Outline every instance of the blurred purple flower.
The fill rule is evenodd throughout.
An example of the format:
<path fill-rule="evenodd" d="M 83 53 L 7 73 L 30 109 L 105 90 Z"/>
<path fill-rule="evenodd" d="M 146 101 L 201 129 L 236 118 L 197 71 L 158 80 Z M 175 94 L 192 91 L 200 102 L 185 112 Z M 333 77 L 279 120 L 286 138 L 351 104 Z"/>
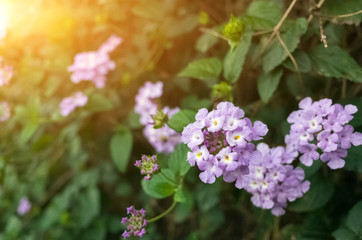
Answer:
<path fill-rule="evenodd" d="M 4 65 L 3 60 L 0 56 L 0 87 L 8 84 L 13 75 L 13 67 L 6 65 Z"/>
<path fill-rule="evenodd" d="M 18 207 L 17 212 L 19 215 L 23 215 L 27 213 L 29 210 L 30 212 L 31 207 L 31 203 L 29 201 L 26 197 L 22 197 L 20 201 Z"/>
<path fill-rule="evenodd" d="M 81 92 L 76 92 L 72 97 L 68 97 L 63 99 L 60 104 L 61 111 L 61 115 L 65 117 L 66 116 L 67 116 L 72 112 L 73 112 L 76 107 L 84 106 L 87 102 L 88 101 L 88 97 Z"/>
<path fill-rule="evenodd" d="M 135 112 L 140 115 L 140 123 L 145 126 L 143 131 L 144 135 L 157 152 L 164 153 L 170 153 L 174 151 L 175 146 L 181 142 L 181 138 L 180 134 L 166 125 L 160 128 L 155 129 L 153 125 L 153 120 L 151 115 L 156 115 L 158 110 L 157 98 L 161 97 L 163 92 L 163 83 L 161 82 L 154 83 L 146 82 L 143 86 L 139 88 L 138 93 L 135 98 L 136 102 L 135 107 Z M 174 108 L 164 107 L 162 110 L 164 114 L 167 114 L 168 118 L 170 118 L 179 111 L 179 108 Z"/>
<path fill-rule="evenodd" d="M 6 102 L 0 102 L 0 122 L 3 122 L 9 119 L 11 115 L 10 110 L 9 104 Z"/>
<path fill-rule="evenodd" d="M 115 63 L 110 60 L 109 53 L 115 49 L 118 45 L 122 43 L 122 38 L 112 35 L 99 49 L 98 51 L 93 51 L 78 53 L 74 58 L 74 63 L 68 67 L 68 72 L 73 72 L 71 76 L 72 82 L 77 83 L 81 81 L 92 81 L 97 88 L 104 88 L 106 80 L 106 76 L 109 70 L 113 70 L 115 67 Z"/>
<path fill-rule="evenodd" d="M 137 210 L 132 206 L 130 206 L 127 210 L 127 214 L 131 216 L 127 217 L 122 218 L 122 219 L 121 223 L 125 225 L 126 225 L 127 230 L 121 235 L 125 238 L 133 236 L 137 236 L 142 237 L 146 232 L 147 220 L 145 219 L 146 213 L 145 209 Z"/>
<path fill-rule="evenodd" d="M 328 99 L 324 99 L 313 102 L 311 98 L 307 97 L 299 103 L 300 110 L 292 112 L 288 118 L 288 122 L 292 124 L 290 132 L 285 138 L 287 148 L 292 151 L 296 151 L 301 154 L 300 159 L 303 164 L 307 166 L 311 166 L 314 160 L 320 159 L 324 162 L 332 169 L 342 168 L 346 162 L 342 159 L 348 155 L 345 150 L 351 147 L 351 144 L 357 146 L 362 144 L 362 134 L 354 131 L 353 126 L 346 124 L 353 119 L 352 114 L 356 113 L 358 109 L 353 105 L 347 105 L 344 107 L 339 104 L 332 104 L 332 100 Z M 322 150 L 322 155 L 318 154 L 318 149 Z"/>

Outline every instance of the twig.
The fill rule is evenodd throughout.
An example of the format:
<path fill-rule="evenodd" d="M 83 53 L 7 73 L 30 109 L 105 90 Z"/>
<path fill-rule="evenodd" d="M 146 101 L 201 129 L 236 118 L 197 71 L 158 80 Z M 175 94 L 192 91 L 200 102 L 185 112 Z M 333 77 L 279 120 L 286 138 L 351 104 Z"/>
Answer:
<path fill-rule="evenodd" d="M 201 27 L 199 30 L 204 33 L 207 33 L 221 39 L 228 41 L 228 39 L 223 35 L 214 30 L 209 28 Z"/>
<path fill-rule="evenodd" d="M 318 10 L 320 8 L 322 8 L 320 7 L 324 4 L 325 0 L 320 0 L 317 5 Z M 314 17 L 312 13 L 311 13 L 309 17 L 308 18 L 308 24 L 312 21 L 313 17 Z"/>
<path fill-rule="evenodd" d="M 263 47 L 260 53 L 258 58 L 257 59 L 261 57 L 264 53 L 265 51 L 268 47 L 275 36 L 276 36 L 285 20 L 293 8 L 297 1 L 298 0 L 293 0 L 284 14 L 278 23 L 274 28 L 272 33 L 268 39 L 267 39 L 266 43 Z"/>
<path fill-rule="evenodd" d="M 297 71 L 298 79 L 300 83 L 301 87 L 303 87 L 303 82 L 301 74 L 300 69 L 295 59 L 291 53 L 283 40 L 280 36 L 280 34 L 278 31 L 277 36 L 277 37 L 280 43 L 283 47 L 285 50 L 287 54 L 291 60 L 294 66 L 296 71 Z"/>
<path fill-rule="evenodd" d="M 323 22 L 321 18 L 319 19 L 320 23 L 319 21 L 320 27 L 320 34 L 321 38 L 320 41 L 323 42 L 324 47 L 327 48 L 328 46 L 326 38 L 327 38 L 325 34 L 324 35 Z"/>
<path fill-rule="evenodd" d="M 273 32 L 273 29 L 268 30 L 262 31 L 261 31 L 253 33 L 253 36 L 257 36 L 269 33 Z"/>
<path fill-rule="evenodd" d="M 333 16 L 333 17 L 342 18 L 351 17 L 359 14 L 362 13 L 362 9 L 358 11 L 353 13 L 346 14 Z"/>

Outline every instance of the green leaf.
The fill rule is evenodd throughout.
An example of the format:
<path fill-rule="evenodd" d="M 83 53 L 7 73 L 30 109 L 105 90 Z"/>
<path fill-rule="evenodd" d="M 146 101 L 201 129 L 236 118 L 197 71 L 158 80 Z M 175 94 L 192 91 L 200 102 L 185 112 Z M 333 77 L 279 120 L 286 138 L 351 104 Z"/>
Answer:
<path fill-rule="evenodd" d="M 361 239 L 362 237 L 362 200 L 355 205 L 353 207 L 349 212 L 345 223 L 342 227 L 333 232 L 333 236 L 337 238 L 338 239 Z"/>
<path fill-rule="evenodd" d="M 311 50 L 310 56 L 312 63 L 313 69 L 319 74 L 326 77 L 342 78 L 350 80 L 356 82 L 362 82 L 362 68 L 358 64 L 348 53 L 348 52 L 335 45 L 331 45 L 326 48 L 320 45 Z"/>
<path fill-rule="evenodd" d="M 223 66 L 224 64 L 224 70 L 223 75 L 225 79 L 231 83 L 235 83 L 238 79 L 242 71 L 246 55 L 249 49 L 251 43 L 252 33 L 251 31 L 246 31 L 242 38 L 240 43 L 237 48 L 233 51 L 230 49 L 225 58 L 224 61 Z"/>
<path fill-rule="evenodd" d="M 177 204 L 175 211 L 175 217 L 174 215 L 175 222 L 180 223 L 187 219 L 187 217 L 189 217 L 192 212 L 194 205 L 194 200 L 192 195 L 187 189 L 183 188 L 183 196 L 185 201 L 184 201 L 179 204 Z"/>
<path fill-rule="evenodd" d="M 297 20 L 293 21 L 289 27 L 288 27 L 286 32 L 280 35 L 283 41 L 287 47 L 291 54 L 297 47 L 299 43 L 301 36 L 306 32 L 308 24 L 307 20 L 304 18 L 298 18 Z M 263 68 L 265 72 L 271 71 L 280 64 L 286 59 L 288 55 L 286 51 L 277 38 L 273 40 L 273 41 L 265 55 L 262 60 Z"/>
<path fill-rule="evenodd" d="M 362 5 L 362 0 L 334 0 L 332 1 L 326 1 L 322 6 L 322 8 L 323 14 L 330 15 L 340 15 L 354 13 L 360 10 Z M 348 23 L 350 24 L 354 22 L 357 26 L 362 20 L 362 14 L 359 14 L 354 16 L 346 18 L 339 18 L 338 21 L 340 21 L 344 23 Z"/>
<path fill-rule="evenodd" d="M 256 30 L 268 30 L 273 28 L 278 22 L 281 18 L 282 16 L 282 12 L 278 5 L 270 1 L 253 1 L 249 6 L 246 12 L 246 16 L 241 18 L 245 24 L 245 25 L 250 27 Z"/>
<path fill-rule="evenodd" d="M 170 120 L 168 122 L 168 126 L 180 133 L 181 132 L 182 132 L 184 127 L 191 123 L 195 121 L 195 116 L 196 112 L 191 110 L 180 110 L 179 112 L 172 116 Z"/>
<path fill-rule="evenodd" d="M 168 28 L 166 33 L 167 37 L 171 38 L 176 37 L 180 35 L 184 34 L 193 30 L 198 24 L 198 16 L 196 15 L 187 15 L 187 16 L 181 19 L 172 19 L 168 22 L 169 24 L 169 28 Z"/>
<path fill-rule="evenodd" d="M 193 110 L 197 111 L 202 108 L 207 108 L 211 106 L 212 104 L 211 100 L 207 98 L 203 98 L 199 99 L 196 95 L 190 95 L 182 99 L 180 106 L 181 104 L 181 108 L 184 108 Z"/>
<path fill-rule="evenodd" d="M 315 162 L 314 160 L 312 165 L 308 167 L 303 164 L 299 164 L 299 168 L 300 166 L 304 171 L 306 180 L 307 179 L 308 179 L 317 173 L 320 168 L 321 168 L 322 164 L 323 163 L 319 160 L 316 160 Z"/>
<path fill-rule="evenodd" d="M 129 129 L 125 128 L 124 130 L 118 133 L 114 134 L 111 140 L 110 145 L 111 156 L 113 161 L 119 170 L 124 173 L 126 170 L 131 152 L 132 150 L 133 141 L 133 137 L 131 132 Z"/>
<path fill-rule="evenodd" d="M 205 33 L 198 38 L 195 45 L 195 49 L 200 52 L 205 53 L 212 47 L 219 42 L 219 39 L 211 34 Z"/>
<path fill-rule="evenodd" d="M 173 194 L 174 192 L 174 186 L 172 182 L 171 182 L 167 179 L 161 174 L 157 174 L 150 179 L 152 180 L 147 181 L 143 179 L 141 184 L 144 191 L 144 192 L 152 197 L 157 198 L 164 198 L 169 196 Z"/>
<path fill-rule="evenodd" d="M 348 154 L 346 158 L 345 159 L 345 166 L 344 168 L 351 171 L 361 172 L 362 174 L 362 146 L 358 146 L 358 147 L 353 146 L 349 149 L 348 150 Z"/>
<path fill-rule="evenodd" d="M 258 86 L 258 92 L 263 102 L 268 103 L 270 99 L 273 95 L 279 85 L 280 79 L 283 73 L 283 69 L 277 69 L 271 72 L 265 73 L 264 72 L 259 76 L 258 81 L 257 88 Z"/>
<path fill-rule="evenodd" d="M 174 151 L 171 155 L 168 162 L 169 167 L 171 168 L 176 175 L 183 176 L 188 172 L 190 168 L 190 164 L 187 161 L 187 155 L 189 151 L 189 149 L 187 146 L 187 145 L 181 143 L 177 146 L 176 147 Z"/>
<path fill-rule="evenodd" d="M 310 59 L 308 55 L 304 52 L 299 50 L 297 50 L 292 54 L 296 61 L 299 68 L 300 72 L 305 73 L 306 73 L 310 72 L 312 68 L 312 64 Z M 283 64 L 283 66 L 292 71 L 294 71 L 296 72 L 294 65 L 290 59 L 289 57 Z"/>
<path fill-rule="evenodd" d="M 105 111 L 113 109 L 113 105 L 110 101 L 110 100 L 103 96 L 102 94 L 97 93 L 92 95 L 91 95 L 87 104 L 86 107 L 88 109 L 92 112 L 96 112 Z"/>
<path fill-rule="evenodd" d="M 190 77 L 203 80 L 217 79 L 219 76 L 222 70 L 222 65 L 221 61 L 217 58 L 207 58 L 205 59 L 197 60 L 190 63 L 187 66 L 178 76 L 183 77 Z"/>
<path fill-rule="evenodd" d="M 202 211 L 206 212 L 218 204 L 219 200 L 220 200 L 219 195 L 221 188 L 221 183 L 218 179 L 214 184 L 201 184 L 197 186 L 196 193 L 196 199 L 199 207 Z"/>
<path fill-rule="evenodd" d="M 311 182 L 309 191 L 301 198 L 297 199 L 296 201 L 291 203 L 289 208 L 296 212 L 307 212 L 315 210 L 325 205 L 331 198 L 334 192 L 334 187 L 332 182 L 328 179 L 323 179 L 320 175 L 316 175 L 311 178 L 310 182 Z"/>
<path fill-rule="evenodd" d="M 77 223 L 81 228 L 86 227 L 90 224 L 93 219 L 99 214 L 100 208 L 100 194 L 98 188 L 95 186 L 93 186 L 88 188 L 83 192 L 81 193 L 77 199 L 78 203 L 77 205 L 76 212 L 74 215 L 77 219 Z"/>
<path fill-rule="evenodd" d="M 180 202 L 182 203 L 186 201 L 185 193 L 184 192 L 182 186 L 180 189 L 180 187 L 175 190 L 174 199 L 175 202 Z"/>

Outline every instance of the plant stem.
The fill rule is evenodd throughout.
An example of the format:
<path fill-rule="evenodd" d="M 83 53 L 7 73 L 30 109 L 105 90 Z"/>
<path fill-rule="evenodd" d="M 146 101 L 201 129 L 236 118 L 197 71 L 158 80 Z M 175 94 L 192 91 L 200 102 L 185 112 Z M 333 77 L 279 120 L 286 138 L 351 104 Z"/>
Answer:
<path fill-rule="evenodd" d="M 279 226 L 280 221 L 280 217 L 275 217 L 275 219 L 273 229 L 273 239 L 278 240 L 276 239 L 280 239 Z"/>
<path fill-rule="evenodd" d="M 156 221 L 163 217 L 173 210 L 173 209 L 176 205 L 177 202 L 174 201 L 170 207 L 164 212 L 157 216 L 146 221 L 149 223 L 151 223 Z"/>
<path fill-rule="evenodd" d="M 324 4 L 325 0 L 320 0 L 317 5 L 317 9 L 318 9 Z M 314 14 L 309 14 L 311 15 L 308 17 L 308 25 L 312 20 L 314 16 L 312 15 Z"/>

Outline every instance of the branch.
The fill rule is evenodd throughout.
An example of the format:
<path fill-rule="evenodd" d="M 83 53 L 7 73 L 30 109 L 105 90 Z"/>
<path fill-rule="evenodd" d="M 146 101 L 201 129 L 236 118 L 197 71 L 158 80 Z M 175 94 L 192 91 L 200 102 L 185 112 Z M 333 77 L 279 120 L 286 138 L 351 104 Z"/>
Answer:
<path fill-rule="evenodd" d="M 206 33 L 207 33 L 214 36 L 215 37 L 228 41 L 228 40 L 225 36 L 214 30 L 209 28 L 201 27 L 200 30 L 201 32 Z"/>
<path fill-rule="evenodd" d="M 325 0 L 320 0 L 318 3 L 316 8 L 318 8 L 318 9 L 324 4 Z M 312 15 L 314 14 L 309 14 L 311 15 L 308 17 L 308 25 L 312 20 L 314 16 Z"/>

